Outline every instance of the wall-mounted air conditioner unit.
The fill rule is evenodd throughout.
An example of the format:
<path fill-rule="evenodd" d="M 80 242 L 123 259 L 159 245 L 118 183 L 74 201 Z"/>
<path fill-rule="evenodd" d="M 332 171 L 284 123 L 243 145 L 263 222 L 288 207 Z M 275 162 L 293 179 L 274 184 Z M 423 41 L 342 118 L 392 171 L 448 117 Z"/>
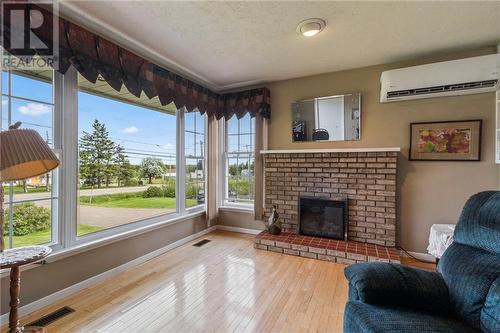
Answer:
<path fill-rule="evenodd" d="M 492 92 L 500 88 L 500 54 L 492 54 L 488 55 L 423 65 L 386 71 L 383 72 L 380 79 L 381 83 L 381 89 L 380 102 L 388 102 L 426 98 Z"/>

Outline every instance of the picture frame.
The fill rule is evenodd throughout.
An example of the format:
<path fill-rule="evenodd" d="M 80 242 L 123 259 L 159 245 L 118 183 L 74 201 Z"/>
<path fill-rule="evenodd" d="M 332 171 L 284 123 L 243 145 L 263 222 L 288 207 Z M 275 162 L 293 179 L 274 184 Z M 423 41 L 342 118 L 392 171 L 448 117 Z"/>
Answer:
<path fill-rule="evenodd" d="M 478 119 L 473 120 L 446 121 L 430 122 L 419 122 L 410 124 L 410 138 L 409 161 L 481 161 L 481 140 L 482 120 Z"/>

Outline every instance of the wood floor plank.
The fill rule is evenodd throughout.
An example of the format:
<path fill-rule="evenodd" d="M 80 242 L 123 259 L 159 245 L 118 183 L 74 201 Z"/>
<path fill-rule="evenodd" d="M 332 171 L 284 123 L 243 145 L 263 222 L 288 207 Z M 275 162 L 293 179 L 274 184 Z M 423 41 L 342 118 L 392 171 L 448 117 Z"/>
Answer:
<path fill-rule="evenodd" d="M 215 332 L 342 332 L 343 308 L 347 298 L 347 283 L 343 275 L 344 265 L 253 249 L 253 236 L 220 231 L 216 231 L 203 237 L 213 241 L 201 247 L 191 246 L 196 240 L 150 260 L 22 318 L 21 323 L 27 323 L 65 305 L 75 308 L 75 312 L 47 326 L 49 332 Z"/>

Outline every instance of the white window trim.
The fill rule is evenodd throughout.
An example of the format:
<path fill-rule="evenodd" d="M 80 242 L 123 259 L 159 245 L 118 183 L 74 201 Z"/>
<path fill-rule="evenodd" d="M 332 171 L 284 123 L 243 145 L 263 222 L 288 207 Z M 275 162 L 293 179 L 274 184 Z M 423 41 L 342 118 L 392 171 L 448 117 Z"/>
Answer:
<path fill-rule="evenodd" d="M 79 167 L 78 144 L 78 72 L 71 66 L 64 76 L 54 70 L 53 85 L 53 127 L 53 134 L 54 150 L 62 163 L 56 172 L 60 174 L 58 184 L 54 184 L 58 198 L 58 207 L 53 213 L 57 222 L 52 224 L 52 242 L 45 244 L 53 249 L 53 253 L 48 258 L 59 258 L 63 253 L 65 257 L 119 240 L 127 238 L 159 228 L 184 221 L 205 214 L 206 204 L 195 206 L 187 209 L 185 203 L 185 185 L 186 181 L 184 135 L 184 110 L 178 110 L 176 118 L 176 154 L 176 212 L 160 215 L 77 237 L 78 209 L 78 177 Z M 207 145 L 205 144 L 205 168 L 208 162 L 207 153 Z M 205 116 L 205 143 L 207 137 L 207 120 Z M 205 193 L 207 178 L 205 175 Z"/>
<path fill-rule="evenodd" d="M 228 168 L 227 149 L 227 122 L 224 117 L 219 120 L 219 147 L 220 155 L 219 176 L 221 180 L 218 190 L 219 192 L 219 198 L 218 207 L 222 209 L 232 210 L 237 211 L 253 211 L 255 206 L 254 207 L 254 202 L 242 203 L 232 202 L 226 201 L 226 194 L 228 191 L 227 172 Z"/>
<path fill-rule="evenodd" d="M 2 69 L 0 73 L 0 77 L 3 81 L 4 70 L 8 75 L 7 98 L 7 123 L 10 125 L 12 121 L 12 99 L 29 102 L 33 102 L 45 105 L 50 105 L 52 109 L 52 146 L 51 150 L 61 159 L 62 154 L 61 120 L 63 117 L 60 107 L 57 106 L 58 101 L 56 97 L 56 85 L 60 85 L 63 77 L 54 71 L 52 79 L 52 102 L 37 100 L 14 95 L 12 93 L 12 70 Z M 51 209 L 51 235 L 50 242 L 43 244 L 51 247 L 54 251 L 62 248 L 61 243 L 61 227 L 60 210 L 61 206 L 60 201 L 61 185 L 59 169 L 51 170 L 52 186 L 50 196 L 42 199 L 28 200 L 18 200 L 14 203 L 45 201 L 50 199 Z M 8 244 L 10 248 L 14 231 L 9 230 Z M 0 90 L 2 97 L 4 97 L 3 88 L 0 82 Z M 10 197 L 8 201 L 12 200 L 11 188 L 8 193 Z M 3 115 L 3 106 L 0 106 L 0 115 Z M 12 218 L 12 212 L 11 210 L 9 220 Z M 2 119 L 0 119 L 0 126 L 2 123 Z M 13 182 L 8 182 L 11 186 Z M 2 187 L 3 185 L 0 181 Z"/>
<path fill-rule="evenodd" d="M 202 211 L 206 211 L 207 207 L 207 180 L 208 176 L 207 172 L 208 160 L 208 134 L 207 136 L 208 130 L 208 120 L 206 114 L 204 114 L 204 140 L 205 144 L 203 149 L 204 151 L 204 203 L 189 208 L 185 208 L 185 212 L 188 214 L 197 212 Z M 184 182 L 186 182 L 186 178 L 185 171 L 186 167 L 185 162 L 185 156 L 184 157 L 184 164 L 183 168 L 184 172 Z M 185 120 L 183 122 L 183 139 L 185 139 Z M 183 120 L 184 120 L 185 108 L 182 108 Z M 185 142 L 184 141 L 183 147 L 185 148 Z M 199 112 L 197 111 L 191 111 L 194 112 Z M 185 149 L 184 150 L 184 155 L 185 153 Z M 185 185 L 184 188 L 185 190 Z"/>

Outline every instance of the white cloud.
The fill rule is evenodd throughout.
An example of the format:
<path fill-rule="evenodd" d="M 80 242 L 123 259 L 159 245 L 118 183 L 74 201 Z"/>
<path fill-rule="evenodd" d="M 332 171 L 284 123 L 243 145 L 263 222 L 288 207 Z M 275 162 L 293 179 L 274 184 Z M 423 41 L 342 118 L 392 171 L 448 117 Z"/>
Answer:
<path fill-rule="evenodd" d="M 138 128 L 134 126 L 129 126 L 131 127 L 128 127 L 122 130 L 123 133 L 130 134 L 136 133 L 138 132 Z"/>
<path fill-rule="evenodd" d="M 19 107 L 18 110 L 21 114 L 25 115 L 34 116 L 39 116 L 50 112 L 51 110 L 49 106 L 39 103 L 31 102 Z"/>
<path fill-rule="evenodd" d="M 172 143 L 168 143 L 164 145 L 163 146 L 162 148 L 166 150 L 170 150 L 174 148 L 175 147 Z"/>
<path fill-rule="evenodd" d="M 2 100 L 2 105 L 6 105 L 7 104 L 7 100 Z"/>

